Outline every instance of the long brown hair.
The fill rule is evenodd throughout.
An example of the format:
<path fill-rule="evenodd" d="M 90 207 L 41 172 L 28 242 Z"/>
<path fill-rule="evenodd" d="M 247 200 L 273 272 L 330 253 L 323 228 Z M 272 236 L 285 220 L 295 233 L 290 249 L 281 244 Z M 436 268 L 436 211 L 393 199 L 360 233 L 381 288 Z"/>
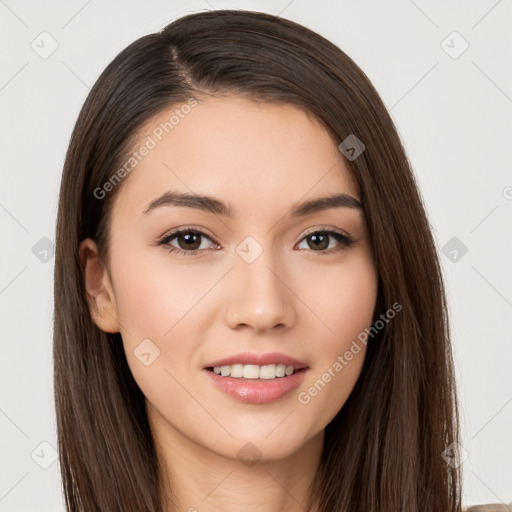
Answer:
<path fill-rule="evenodd" d="M 109 218 L 113 200 L 122 188 L 123 181 L 102 199 L 96 192 L 122 164 L 140 127 L 163 109 L 201 95 L 231 93 L 257 100 L 290 104 L 311 113 L 328 130 L 337 145 L 353 134 L 366 146 L 360 157 L 345 159 L 359 185 L 379 280 L 375 320 L 396 302 L 402 306 L 400 313 L 370 340 L 362 372 L 349 399 L 326 428 L 323 454 L 312 494 L 323 512 L 392 512 L 403 511 L 454 512 L 460 510 L 460 477 L 455 458 L 447 462 L 442 455 L 458 438 L 458 416 L 445 293 L 438 256 L 425 211 L 411 168 L 390 116 L 369 79 L 345 53 L 322 36 L 298 24 L 269 14 L 246 11 L 222 10 L 188 15 L 172 22 L 160 32 L 142 37 L 123 50 L 104 70 L 87 97 L 72 134 L 62 176 L 57 223 L 54 300 L 54 381 L 60 462 L 65 499 L 68 511 L 151 512 L 162 511 L 163 494 L 157 452 L 149 428 L 144 396 L 129 370 L 119 333 L 104 333 L 92 321 L 78 251 L 79 243 L 88 236 L 97 242 L 102 258 L 107 259 Z"/>

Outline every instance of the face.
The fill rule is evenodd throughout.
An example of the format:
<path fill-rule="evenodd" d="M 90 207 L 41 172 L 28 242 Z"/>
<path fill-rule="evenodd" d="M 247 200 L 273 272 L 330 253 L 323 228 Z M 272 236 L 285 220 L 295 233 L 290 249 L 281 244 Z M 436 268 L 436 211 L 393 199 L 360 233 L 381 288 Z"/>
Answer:
<path fill-rule="evenodd" d="M 187 111 L 169 133 L 160 133 L 175 109 L 160 113 L 142 129 L 135 151 L 151 138 L 155 143 L 131 171 L 114 203 L 111 219 L 109 269 L 96 284 L 99 311 L 93 318 L 104 331 L 120 331 L 131 372 L 147 399 L 149 419 L 169 439 L 183 438 L 197 446 L 229 458 L 238 458 L 245 443 L 251 442 L 266 459 L 286 458 L 322 431 L 343 406 L 358 379 L 365 355 L 365 345 L 354 351 L 354 339 L 371 324 L 377 293 L 377 280 L 363 210 L 356 205 L 360 193 L 334 141 L 314 119 L 293 106 L 258 103 L 229 96 L 204 99 Z M 87 286 L 92 290 L 96 267 L 91 263 Z M 82 255 L 95 249 L 87 240 L 81 247 Z M 195 198 L 179 199 L 180 195 L 207 196 L 209 200 Z M 315 200 L 339 195 L 331 204 Z"/>

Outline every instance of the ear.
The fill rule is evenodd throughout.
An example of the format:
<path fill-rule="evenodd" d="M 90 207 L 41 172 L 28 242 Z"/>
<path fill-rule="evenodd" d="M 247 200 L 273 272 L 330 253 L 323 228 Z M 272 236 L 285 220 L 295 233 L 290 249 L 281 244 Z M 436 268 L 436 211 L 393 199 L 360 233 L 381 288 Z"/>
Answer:
<path fill-rule="evenodd" d="M 99 328 L 106 332 L 114 333 L 119 331 L 119 324 L 117 307 L 113 290 L 109 274 L 103 262 L 98 255 L 98 249 L 96 244 L 93 240 L 88 238 L 82 241 L 79 247 L 79 255 L 84 273 L 85 285 L 92 319 Z"/>

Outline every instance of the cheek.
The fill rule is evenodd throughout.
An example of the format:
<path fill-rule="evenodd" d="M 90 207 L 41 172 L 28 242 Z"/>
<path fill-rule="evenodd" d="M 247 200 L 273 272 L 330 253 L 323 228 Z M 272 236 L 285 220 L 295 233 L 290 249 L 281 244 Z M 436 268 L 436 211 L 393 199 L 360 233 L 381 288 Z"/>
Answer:
<path fill-rule="evenodd" d="M 206 337 L 205 326 L 216 316 L 210 313 L 216 304 L 210 293 L 225 272 L 218 272 L 207 265 L 180 265 L 167 259 L 164 249 L 156 258 L 143 252 L 139 255 L 135 252 L 117 259 L 113 277 L 118 315 L 121 323 L 121 333 L 126 356 L 134 378 L 147 396 L 152 398 L 163 393 L 178 397 L 183 394 L 178 383 L 186 382 L 198 363 L 198 355 Z M 149 366 L 144 366 L 144 358 L 154 361 Z M 177 378 L 177 383 L 172 379 L 171 375 Z"/>
<path fill-rule="evenodd" d="M 368 257 L 358 257 L 345 266 L 341 266 L 334 272 L 317 275 L 308 295 L 309 304 L 312 311 L 318 312 L 321 320 L 318 324 L 323 334 L 317 337 L 316 345 L 318 349 L 316 363 L 297 396 L 297 400 L 305 409 L 304 414 L 314 419 L 313 430 L 324 428 L 343 406 L 354 387 L 360 374 L 366 353 L 365 330 L 371 326 L 377 296 L 378 280 L 372 260 Z"/>
<path fill-rule="evenodd" d="M 204 337 L 199 325 L 204 322 L 205 310 L 211 302 L 208 293 L 219 279 L 218 273 L 194 267 L 174 264 L 161 257 L 155 261 L 145 255 L 138 257 L 133 253 L 128 257 L 117 260 L 113 277 L 118 315 L 121 323 L 121 333 L 125 352 L 132 375 L 146 397 L 162 411 L 183 409 L 190 405 L 190 397 L 184 387 L 192 389 L 188 384 Z"/>
<path fill-rule="evenodd" d="M 154 259 L 148 258 L 143 255 L 139 258 L 133 257 L 122 259 L 116 269 L 115 280 L 115 289 L 117 308 L 122 328 L 128 339 L 135 336 L 163 340 L 172 340 L 173 334 L 182 330 L 184 325 L 193 317 L 196 306 L 201 305 L 203 299 L 219 277 L 213 272 L 203 272 L 196 267 L 176 265 L 162 257 Z"/>
<path fill-rule="evenodd" d="M 342 351 L 363 330 L 371 324 L 376 303 L 378 282 L 376 271 L 373 263 L 367 252 L 355 254 L 342 265 L 303 269 L 302 275 L 312 276 L 302 283 L 302 295 L 306 304 L 317 319 L 319 337 L 322 341 L 323 353 L 332 355 L 333 351 Z"/>
<path fill-rule="evenodd" d="M 356 337 L 365 327 L 370 326 L 376 303 L 377 291 L 377 279 L 373 268 L 368 265 L 359 265 L 345 273 L 337 284 L 332 283 L 329 287 L 329 296 L 322 305 L 328 321 L 332 327 L 338 344 Z"/>

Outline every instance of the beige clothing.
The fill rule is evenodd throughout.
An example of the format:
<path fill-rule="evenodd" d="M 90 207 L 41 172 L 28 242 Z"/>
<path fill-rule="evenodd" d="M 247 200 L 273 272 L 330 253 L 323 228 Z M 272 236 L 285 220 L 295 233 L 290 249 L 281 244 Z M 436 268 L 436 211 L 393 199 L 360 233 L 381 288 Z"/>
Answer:
<path fill-rule="evenodd" d="M 471 506 L 468 508 L 464 509 L 464 512 L 512 512 L 512 503 L 507 505 L 505 504 L 495 504 L 477 505 Z"/>

